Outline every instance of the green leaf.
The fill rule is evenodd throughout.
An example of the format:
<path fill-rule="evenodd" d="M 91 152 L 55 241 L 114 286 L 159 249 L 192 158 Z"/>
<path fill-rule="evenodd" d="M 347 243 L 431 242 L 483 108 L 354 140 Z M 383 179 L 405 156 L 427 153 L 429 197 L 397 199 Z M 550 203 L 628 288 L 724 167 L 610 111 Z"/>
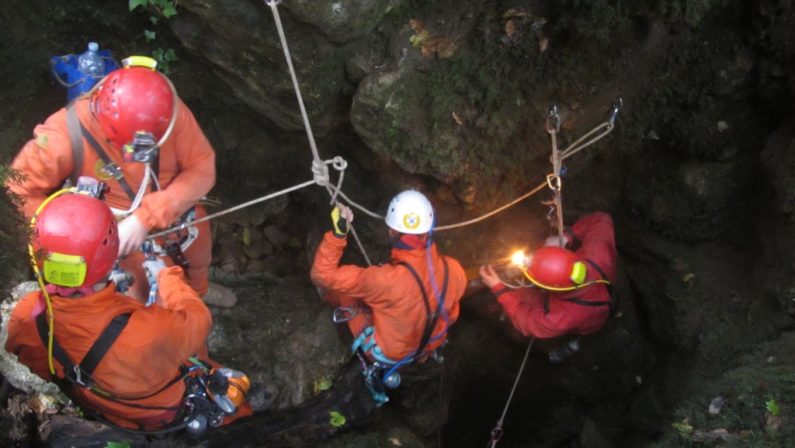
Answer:
<path fill-rule="evenodd" d="M 177 15 L 177 11 L 174 5 L 172 4 L 163 8 L 162 13 L 166 18 L 173 17 L 171 16 Z"/>
<path fill-rule="evenodd" d="M 329 414 L 331 418 L 330 420 L 330 424 L 334 427 L 338 428 L 346 424 L 346 419 L 343 415 L 336 411 L 330 411 Z"/>
<path fill-rule="evenodd" d="M 779 415 L 780 411 L 780 407 L 778 403 L 773 399 L 771 399 L 765 402 L 765 403 L 767 411 L 774 417 Z"/>
<path fill-rule="evenodd" d="M 130 448 L 129 444 L 125 442 L 115 442 L 109 441 L 104 448 Z"/>
<path fill-rule="evenodd" d="M 158 23 L 159 19 L 159 17 L 153 15 L 149 17 L 150 22 L 154 25 L 155 25 Z"/>
<path fill-rule="evenodd" d="M 143 7 L 147 5 L 147 0 L 129 0 L 129 11 L 132 11 L 139 7 Z"/>
<path fill-rule="evenodd" d="M 153 31 L 148 30 L 144 30 L 143 33 L 145 38 L 148 43 L 156 38 L 156 33 Z"/>
<path fill-rule="evenodd" d="M 332 380 L 329 378 L 324 376 L 314 382 L 314 392 L 317 393 L 330 389 L 332 385 Z"/>
<path fill-rule="evenodd" d="M 694 428 L 689 423 L 689 419 L 685 418 L 682 422 L 673 422 L 671 426 L 679 432 L 681 436 L 686 437 L 693 433 Z"/>
<path fill-rule="evenodd" d="M 175 49 L 168 49 L 163 56 L 163 57 L 166 62 L 170 62 L 177 61 L 178 59 L 174 50 Z"/>

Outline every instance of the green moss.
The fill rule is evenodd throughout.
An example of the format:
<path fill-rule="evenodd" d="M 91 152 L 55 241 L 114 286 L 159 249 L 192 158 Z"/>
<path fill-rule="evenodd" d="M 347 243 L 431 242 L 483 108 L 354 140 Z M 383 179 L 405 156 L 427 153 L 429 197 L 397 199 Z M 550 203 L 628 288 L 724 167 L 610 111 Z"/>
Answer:
<path fill-rule="evenodd" d="M 795 335 L 785 335 L 779 340 L 754 349 L 754 353 L 741 359 L 741 367 L 729 371 L 716 379 L 702 380 L 703 387 L 695 392 L 675 413 L 671 428 L 652 448 L 704 446 L 714 446 L 709 443 L 698 442 L 698 434 L 724 428 L 733 440 L 716 446 L 771 447 L 790 447 L 795 433 L 795 363 L 790 356 L 795 345 Z M 712 399 L 719 396 L 725 398 L 725 403 L 716 416 L 707 412 Z M 692 431 L 682 431 L 683 422 L 692 427 Z M 777 415 L 773 415 L 771 408 L 777 409 Z"/>

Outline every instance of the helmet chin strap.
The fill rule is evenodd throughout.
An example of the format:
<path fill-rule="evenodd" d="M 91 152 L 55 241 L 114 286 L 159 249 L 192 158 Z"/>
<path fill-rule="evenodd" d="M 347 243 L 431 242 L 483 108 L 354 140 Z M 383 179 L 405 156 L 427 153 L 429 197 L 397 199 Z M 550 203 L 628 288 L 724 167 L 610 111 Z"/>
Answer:
<path fill-rule="evenodd" d="M 522 272 L 527 279 L 534 285 L 540 288 L 551 291 L 556 292 L 568 292 L 576 290 L 590 286 L 596 284 L 610 284 L 610 282 L 602 279 L 594 280 L 586 282 L 576 285 L 569 287 L 556 287 L 544 284 L 539 282 L 529 275 L 526 269 L 522 269 Z"/>

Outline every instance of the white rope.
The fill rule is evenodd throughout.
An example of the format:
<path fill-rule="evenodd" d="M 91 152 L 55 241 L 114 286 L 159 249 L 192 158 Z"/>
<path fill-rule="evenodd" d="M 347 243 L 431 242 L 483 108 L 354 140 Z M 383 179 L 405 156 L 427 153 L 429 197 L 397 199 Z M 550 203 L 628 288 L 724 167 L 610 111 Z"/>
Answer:
<path fill-rule="evenodd" d="M 514 382 L 510 393 L 502 413 L 494 428 L 492 429 L 491 438 L 486 447 L 495 448 L 502 435 L 502 426 L 509 407 L 512 401 L 516 389 L 524 369 L 535 338 L 531 338 L 524 355 L 524 357 Z"/>
<path fill-rule="evenodd" d="M 148 187 L 151 178 L 157 183 L 157 179 L 156 179 L 149 163 L 145 163 L 145 168 L 144 177 L 132 202 L 130 207 L 126 210 L 117 209 L 112 207 L 111 208 L 112 213 L 118 218 L 125 218 L 135 212 L 140 205 Z"/>
<path fill-rule="evenodd" d="M 336 203 L 336 197 L 340 193 L 345 167 L 337 168 L 336 164 L 333 166 L 340 171 L 340 176 L 336 189 L 329 185 L 327 166 L 323 165 L 324 170 L 320 168 L 321 161 L 314 137 L 305 107 L 290 53 L 286 37 L 278 10 L 278 6 L 282 0 L 264 0 L 266 5 L 269 6 L 272 12 L 290 74 L 294 89 L 299 105 L 304 125 L 310 145 L 313 157 L 313 173 L 316 173 L 316 179 L 319 179 L 318 185 L 324 186 L 329 194 L 331 199 L 331 204 Z M 356 242 L 359 249 L 368 265 L 372 265 L 369 257 L 354 228 L 350 225 L 351 232 Z"/>
<path fill-rule="evenodd" d="M 282 23 L 278 10 L 278 5 L 282 2 L 279 0 L 265 0 L 265 4 L 270 7 L 274 18 L 282 47 L 289 70 L 295 92 L 299 105 L 300 110 L 311 148 L 314 161 L 320 161 L 320 158 L 303 100 L 287 42 Z"/>
<path fill-rule="evenodd" d="M 199 223 L 213 219 L 256 204 L 315 184 L 314 179 L 270 194 L 268 194 L 260 197 L 219 212 L 215 213 L 193 221 L 185 222 L 179 225 L 157 233 L 149 235 L 146 239 L 153 239 L 177 231 L 182 230 L 190 226 L 193 226 Z"/>
<path fill-rule="evenodd" d="M 498 208 L 484 214 L 476 218 L 454 224 L 435 227 L 433 231 L 442 231 L 467 226 L 484 220 L 503 211 L 529 197 L 543 189 L 547 184 L 545 181 L 533 189 L 523 195 L 504 205 Z"/>

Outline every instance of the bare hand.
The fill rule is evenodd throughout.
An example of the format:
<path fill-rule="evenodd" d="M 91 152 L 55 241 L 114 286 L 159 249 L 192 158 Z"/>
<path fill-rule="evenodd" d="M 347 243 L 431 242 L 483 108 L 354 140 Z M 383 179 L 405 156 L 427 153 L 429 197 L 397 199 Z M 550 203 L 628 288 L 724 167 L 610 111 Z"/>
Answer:
<path fill-rule="evenodd" d="M 487 287 L 491 288 L 496 285 L 501 284 L 502 282 L 491 264 L 485 264 L 479 269 L 479 273 L 482 281 Z"/>

